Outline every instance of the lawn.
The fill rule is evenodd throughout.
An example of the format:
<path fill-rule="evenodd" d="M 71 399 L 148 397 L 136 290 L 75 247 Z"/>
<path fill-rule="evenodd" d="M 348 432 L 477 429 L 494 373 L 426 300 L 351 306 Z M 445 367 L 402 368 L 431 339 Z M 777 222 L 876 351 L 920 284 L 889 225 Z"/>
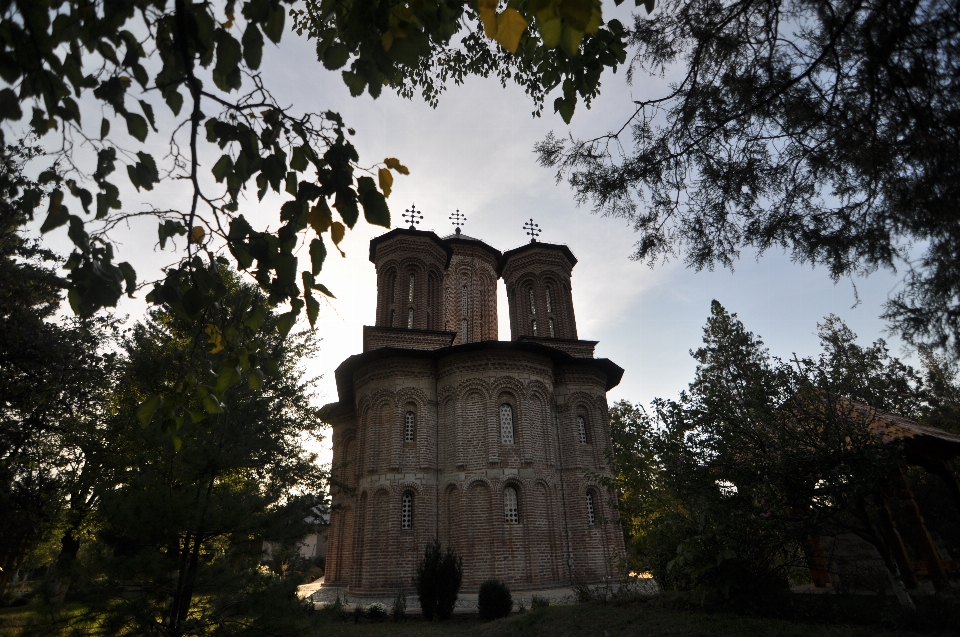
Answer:
<path fill-rule="evenodd" d="M 792 621 L 681 609 L 641 601 L 621 605 L 593 603 L 542 608 L 484 624 L 474 615 L 457 615 L 447 623 L 425 623 L 416 616 L 405 622 L 354 623 L 352 615 L 345 621 L 335 619 L 329 612 L 319 611 L 312 616 L 313 632 L 303 637 L 422 637 L 446 636 L 457 637 L 655 637 L 710 637 L 714 636 L 775 637 L 879 637 L 899 635 L 947 636 L 949 632 L 918 632 L 883 628 L 874 622 L 856 626 Z M 49 622 L 54 617 L 34 607 L 0 609 L 0 637 L 15 637 L 40 634 L 52 637 L 61 633 Z M 69 605 L 61 611 L 77 620 L 82 617 L 84 608 Z M 24 624 L 32 624 L 32 630 L 22 631 Z M 96 634 L 95 630 L 70 634 Z"/>

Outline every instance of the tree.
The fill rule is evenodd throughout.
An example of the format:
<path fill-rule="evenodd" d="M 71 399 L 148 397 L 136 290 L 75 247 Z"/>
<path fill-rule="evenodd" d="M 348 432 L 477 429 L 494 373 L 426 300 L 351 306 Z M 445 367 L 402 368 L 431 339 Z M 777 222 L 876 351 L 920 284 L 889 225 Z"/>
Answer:
<path fill-rule="evenodd" d="M 790 569 L 817 563 L 812 538 L 852 533 L 876 547 L 902 605 L 912 607 L 896 560 L 881 527 L 887 500 L 893 494 L 903 455 L 902 446 L 871 426 L 879 411 L 894 411 L 911 417 L 920 414 L 925 400 L 919 375 L 889 354 L 882 340 L 866 348 L 857 344 L 855 335 L 834 316 L 819 326 L 823 352 L 816 358 L 795 358 L 787 363 L 771 357 L 759 339 L 745 329 L 740 321 L 714 300 L 702 347 L 692 353 L 698 364 L 694 381 L 678 401 L 655 401 L 653 418 L 628 405 L 618 405 L 612 414 L 616 487 L 625 495 L 620 511 L 641 561 L 667 586 L 713 592 L 740 602 L 785 589 Z"/>
<path fill-rule="evenodd" d="M 80 319 L 58 319 L 55 315 L 61 301 L 64 282 L 54 271 L 60 260 L 53 253 L 23 236 L 24 213 L 10 202 L 25 189 L 38 187 L 23 173 L 23 164 L 39 150 L 21 145 L 4 154 L 0 166 L 0 507 L 4 512 L 0 526 L 0 596 L 26 556 L 58 530 L 64 511 L 64 502 L 78 467 L 76 447 L 69 442 L 77 431 L 85 429 L 103 417 L 105 397 L 116 367 L 114 355 L 108 351 L 117 326 L 110 318 Z"/>
<path fill-rule="evenodd" d="M 186 375 L 211 375 L 227 352 L 194 348 L 193 323 L 171 312 L 155 311 L 125 339 L 123 375 L 117 386 L 113 421 L 104 427 L 114 435 L 103 463 L 109 467 L 110 483 L 98 485 L 99 497 L 94 516 L 95 538 L 85 559 L 90 576 L 86 584 L 102 623 L 137 634 L 184 635 L 216 630 L 229 634 L 300 634 L 303 610 L 294 594 L 295 580 L 279 578 L 259 567 L 265 541 L 289 543 L 306 535 L 316 508 L 325 506 L 326 474 L 303 444 L 308 438 L 319 435 L 321 424 L 311 401 L 310 384 L 298 366 L 316 351 L 316 339 L 312 332 L 281 338 L 274 328 L 278 316 L 267 312 L 259 329 L 267 337 L 266 345 L 278 366 L 262 378 L 251 372 L 244 383 L 231 386 L 217 404 L 195 395 L 187 412 L 211 416 L 171 433 L 138 425 L 136 411 L 144 396 L 171 391 Z M 231 325 L 254 299 L 265 301 L 257 289 L 240 282 L 236 274 L 220 273 L 228 288 L 220 305 L 220 324 Z M 236 361 L 237 373 L 251 369 L 250 362 Z"/>
<path fill-rule="evenodd" d="M 208 320 L 224 289 L 216 268 L 207 267 L 218 253 L 225 253 L 266 292 L 269 307 L 287 306 L 276 328 L 285 335 L 303 310 L 312 325 L 320 308 L 316 294 L 333 295 L 318 279 L 331 241 L 335 247 L 363 215 L 368 223 L 390 227 L 387 201 L 395 174 L 409 174 L 396 157 L 365 168 L 349 138 L 353 131 L 336 112 L 302 113 L 278 104 L 259 70 L 266 41 L 281 41 L 291 0 L 258 0 L 211 2 L 152 0 L 100 4 L 82 0 L 12 0 L 3 4 L 0 16 L 0 77 L 10 85 L 0 90 L 0 123 L 20 133 L 14 123 L 29 117 L 28 130 L 47 143 L 51 165 L 39 174 L 38 185 L 22 191 L 13 203 L 29 219 L 45 203 L 44 234 L 65 226 L 75 249 L 66 262 L 68 298 L 75 313 L 85 318 L 144 287 L 152 287 L 146 300 L 217 333 L 218 345 L 235 354 L 255 344 L 239 345 Z M 588 102 L 598 91 L 601 71 L 625 61 L 624 30 L 616 20 L 603 25 L 600 0 L 540 0 L 499 9 L 496 0 L 445 0 L 434 3 L 307 2 L 305 9 L 291 10 L 297 31 L 318 39 L 318 56 L 328 68 L 339 69 L 355 58 L 342 78 L 355 96 L 367 89 L 375 98 L 386 83 L 409 97 L 418 89 L 433 102 L 445 81 L 473 73 L 516 77 L 540 105 L 547 91 L 562 85 L 564 95 L 554 106 L 569 121 L 579 95 Z M 183 238 L 184 247 L 160 281 L 141 283 L 129 262 L 117 262 L 111 234 L 127 221 L 142 217 L 156 219 L 160 249 Z M 183 209 L 156 202 L 139 211 L 121 203 L 116 173 L 120 167 L 136 190 L 149 192 L 166 179 L 187 183 L 190 202 Z M 260 201 L 270 190 L 287 199 L 273 217 L 249 220 L 239 213 L 241 201 L 253 192 Z M 201 389 L 188 379 L 178 400 L 164 402 L 156 417 L 167 431 L 183 416 L 183 397 Z M 171 151 L 166 158 L 155 157 L 147 142 L 151 132 L 164 135 Z M 81 119 L 96 105 L 104 115 L 100 122 Z M 298 246 L 311 258 L 309 266 L 299 265 Z M 463 51 L 450 44 L 456 35 L 465 35 Z M 480 23 L 492 44 L 471 30 Z M 270 358 L 256 349 L 257 365 Z M 172 117 L 156 117 L 160 109 L 167 109 Z M 223 391 L 208 387 L 218 400 Z"/>
<path fill-rule="evenodd" d="M 628 80 L 680 66 L 684 73 L 665 95 L 639 101 L 631 118 L 619 129 L 592 139 L 567 141 L 551 135 L 536 147 L 542 165 L 558 168 L 557 180 L 567 177 L 580 203 L 592 202 L 595 211 L 629 220 L 639 235 L 634 258 L 651 263 L 680 253 L 693 269 L 733 266 L 742 249 L 784 248 L 797 261 L 825 265 L 833 279 L 882 269 L 904 268 L 903 288 L 887 303 L 885 315 L 908 341 L 946 347 L 954 358 L 960 356 L 960 208 L 960 176 L 954 154 L 960 135 L 957 116 L 960 90 L 953 79 L 960 62 L 960 27 L 957 0 L 831 2 L 670 0 L 650 19 L 637 15 L 627 43 L 635 49 Z"/>
<path fill-rule="evenodd" d="M 420 604 L 424 618 L 429 622 L 435 617 L 440 620 L 448 620 L 453 612 L 462 582 L 463 571 L 462 566 L 462 558 L 449 546 L 445 552 L 441 551 L 440 541 L 436 540 L 426 546 L 423 557 L 418 564 L 415 583 Z"/>

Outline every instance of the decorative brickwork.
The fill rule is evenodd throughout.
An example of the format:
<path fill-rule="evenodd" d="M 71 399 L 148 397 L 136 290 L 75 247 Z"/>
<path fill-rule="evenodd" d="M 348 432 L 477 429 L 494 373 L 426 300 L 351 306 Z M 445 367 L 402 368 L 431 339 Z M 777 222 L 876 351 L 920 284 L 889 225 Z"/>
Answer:
<path fill-rule="evenodd" d="M 336 372 L 341 402 L 324 407 L 324 417 L 333 427 L 333 505 L 327 557 L 326 585 L 346 586 L 350 595 L 391 596 L 400 589 L 412 593 L 414 571 L 426 544 L 436 537 L 464 556 L 464 589 L 476 589 L 483 580 L 496 576 L 515 590 L 553 588 L 615 576 L 625 546 L 612 504 L 614 495 L 586 476 L 610 474 L 607 462 L 610 440 L 606 392 L 618 382 L 623 370 L 607 360 L 593 358 L 593 342 L 576 340 L 568 281 L 574 259 L 555 249 L 531 250 L 510 258 L 505 276 L 519 276 L 557 256 L 550 273 L 533 279 L 542 283 L 544 316 L 553 316 L 569 337 L 524 339 L 513 343 L 496 341 L 496 279 L 505 264 L 491 247 L 463 236 L 440 240 L 418 231 L 394 231 L 394 237 L 372 242 L 371 252 L 380 274 L 395 266 L 398 273 L 419 258 L 425 270 L 443 265 L 443 286 L 470 282 L 466 310 L 461 297 L 442 302 L 443 323 L 466 320 L 478 336 L 461 344 L 462 331 L 454 325 L 447 331 L 377 327 L 364 328 L 364 354 L 349 357 Z M 545 299 L 547 282 L 552 286 L 549 311 Z M 441 263 L 446 245 L 449 263 Z M 394 286 L 388 276 L 380 284 Z"/>

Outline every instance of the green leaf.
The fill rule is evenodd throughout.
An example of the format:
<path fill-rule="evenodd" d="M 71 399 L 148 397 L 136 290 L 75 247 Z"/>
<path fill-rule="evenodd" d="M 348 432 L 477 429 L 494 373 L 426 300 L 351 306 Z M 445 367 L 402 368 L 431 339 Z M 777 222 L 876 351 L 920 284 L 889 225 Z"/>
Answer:
<path fill-rule="evenodd" d="M 265 374 L 259 369 L 252 369 L 247 376 L 248 386 L 253 391 L 262 389 Z"/>
<path fill-rule="evenodd" d="M 228 92 L 241 87 L 242 77 L 239 66 L 242 56 L 241 44 L 224 28 L 217 31 L 217 47 L 216 51 L 217 61 L 212 74 L 216 86 L 224 92 Z"/>
<path fill-rule="evenodd" d="M 318 283 L 312 287 L 325 295 L 331 298 L 337 298 L 329 290 L 325 285 Z"/>
<path fill-rule="evenodd" d="M 286 337 L 296 320 L 297 312 L 291 311 L 278 316 L 276 323 L 276 328 L 281 337 Z"/>
<path fill-rule="evenodd" d="M 209 394 L 203 399 L 202 404 L 205 410 L 209 414 L 219 414 L 223 413 L 222 406 L 213 394 Z"/>
<path fill-rule="evenodd" d="M 371 224 L 389 228 L 390 226 L 390 212 L 383 195 L 377 188 L 373 178 L 364 176 L 358 179 L 358 190 L 364 210 L 365 219 Z"/>
<path fill-rule="evenodd" d="M 125 117 L 129 134 L 139 141 L 144 142 L 148 133 L 147 121 L 142 116 L 138 114 L 128 112 L 123 116 Z"/>
<path fill-rule="evenodd" d="M 241 381 L 242 379 L 240 372 L 235 366 L 228 365 L 224 365 L 219 371 L 215 391 L 221 396 L 228 388 Z"/>
<path fill-rule="evenodd" d="M 155 122 L 154 112 L 152 106 L 148 103 L 142 100 L 138 100 L 142 110 L 150 124 L 151 128 L 156 132 L 158 132 L 156 127 Z"/>
<path fill-rule="evenodd" d="M 556 98 L 554 105 L 555 112 L 558 112 L 566 123 L 569 124 L 573 116 L 576 104 L 576 97 L 575 95 L 570 98 Z"/>
<path fill-rule="evenodd" d="M 295 146 L 293 149 L 290 162 L 291 169 L 302 173 L 308 167 L 308 160 L 302 146 Z"/>
<path fill-rule="evenodd" d="M 309 249 L 311 258 L 312 272 L 315 275 L 320 272 L 327 253 L 324 242 L 320 236 L 312 240 Z"/>
<path fill-rule="evenodd" d="M 262 52 L 264 41 L 261 32 L 253 22 L 249 22 L 242 38 L 243 53 L 244 61 L 250 70 L 255 70 L 259 68 L 262 58 Z"/>
<path fill-rule="evenodd" d="M 154 395 L 139 405 L 136 415 L 141 427 L 146 428 L 149 424 L 156 410 L 162 403 L 162 397 L 159 395 Z"/>
<path fill-rule="evenodd" d="M 5 88 L 0 91 L 0 120 L 17 120 L 21 119 L 23 114 L 19 104 L 19 100 L 15 92 L 10 88 Z"/>
<path fill-rule="evenodd" d="M 101 125 L 100 136 L 101 140 L 105 139 L 109 134 L 110 128 L 110 121 L 103 117 Z"/>
<path fill-rule="evenodd" d="M 178 436 L 174 435 L 171 439 L 173 444 L 174 450 L 175 452 L 179 452 L 182 447 L 182 440 Z"/>
<path fill-rule="evenodd" d="M 276 4 L 271 10 L 267 21 L 263 28 L 264 33 L 274 44 L 279 43 L 283 32 L 286 11 L 281 4 Z"/>
<path fill-rule="evenodd" d="M 304 292 L 304 299 L 306 303 L 307 316 L 311 327 L 315 327 L 318 316 L 320 306 L 318 301 L 306 290 Z"/>
<path fill-rule="evenodd" d="M 232 158 L 227 154 L 223 154 L 212 169 L 212 173 L 218 183 L 223 181 L 228 172 L 232 171 L 234 165 Z"/>
<path fill-rule="evenodd" d="M 60 190 L 55 190 L 50 195 L 50 200 L 48 208 L 48 214 L 40 229 L 41 233 L 45 233 L 50 231 L 67 223 L 69 219 L 69 214 L 66 206 L 62 204 L 64 193 Z"/>
<path fill-rule="evenodd" d="M 132 266 L 127 262 L 118 263 L 118 267 L 123 275 L 126 286 L 126 292 L 129 297 L 133 299 L 133 293 L 136 288 L 136 273 Z"/>
<path fill-rule="evenodd" d="M 330 70 L 336 70 L 344 66 L 348 61 L 350 51 L 346 45 L 340 42 L 335 42 L 326 48 L 323 54 L 322 61 L 324 67 Z"/>
<path fill-rule="evenodd" d="M 168 106 L 175 115 L 179 115 L 184 100 L 182 95 L 176 89 L 172 89 L 164 92 L 164 98 Z"/>

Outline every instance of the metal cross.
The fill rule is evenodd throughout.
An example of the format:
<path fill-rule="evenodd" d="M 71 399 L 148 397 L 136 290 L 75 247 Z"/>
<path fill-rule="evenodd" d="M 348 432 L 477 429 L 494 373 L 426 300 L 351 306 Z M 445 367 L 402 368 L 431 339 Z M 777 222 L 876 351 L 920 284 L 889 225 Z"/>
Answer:
<path fill-rule="evenodd" d="M 422 212 L 415 210 L 415 204 L 413 204 L 409 210 L 408 208 L 402 216 L 410 225 L 410 229 L 416 229 L 416 225 L 418 225 L 423 218 Z"/>
<path fill-rule="evenodd" d="M 467 218 L 465 214 L 461 214 L 457 208 L 456 212 L 450 215 L 449 218 L 452 224 L 456 226 L 456 235 L 461 233 L 460 226 L 465 224 Z"/>
<path fill-rule="evenodd" d="M 539 226 L 533 222 L 532 218 L 527 222 L 525 223 L 523 227 L 526 231 L 526 234 L 531 237 L 531 243 L 535 242 L 541 231 Z"/>

